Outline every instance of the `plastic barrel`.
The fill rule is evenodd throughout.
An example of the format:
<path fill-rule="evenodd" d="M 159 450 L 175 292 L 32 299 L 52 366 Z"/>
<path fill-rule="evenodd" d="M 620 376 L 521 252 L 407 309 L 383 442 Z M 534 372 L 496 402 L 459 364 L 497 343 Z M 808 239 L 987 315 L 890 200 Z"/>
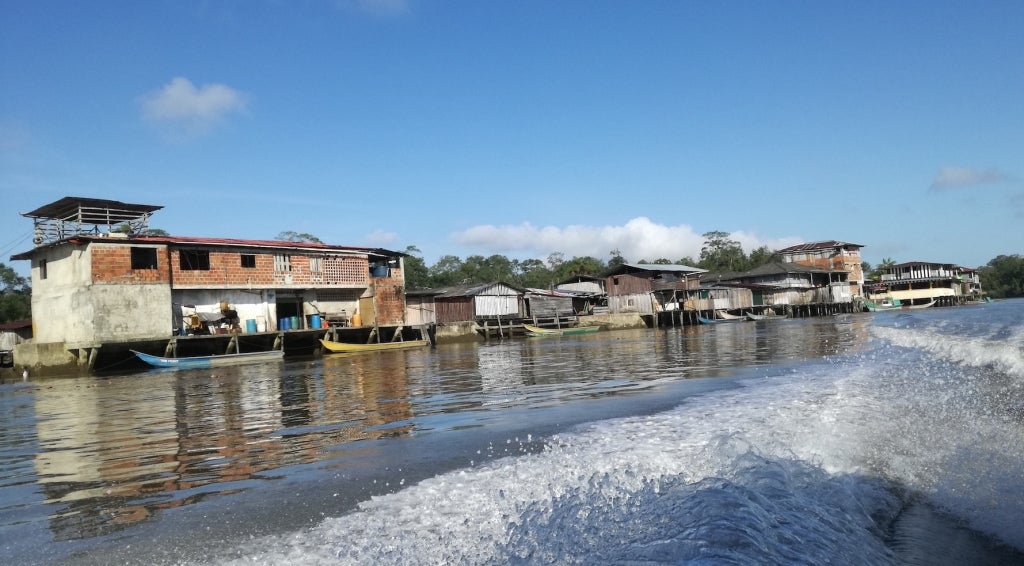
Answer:
<path fill-rule="evenodd" d="M 297 330 L 301 329 L 298 316 L 293 316 L 291 317 L 290 318 L 290 326 L 292 330 Z"/>
<path fill-rule="evenodd" d="M 284 317 L 279 320 L 279 324 L 280 330 L 289 330 L 290 328 L 290 318 L 288 317 Z"/>
<path fill-rule="evenodd" d="M 255 319 L 246 319 L 246 332 L 251 333 L 256 332 L 257 328 L 257 324 Z"/>
<path fill-rule="evenodd" d="M 311 321 L 310 328 L 317 329 L 321 328 L 321 315 L 315 314 L 311 316 Z"/>

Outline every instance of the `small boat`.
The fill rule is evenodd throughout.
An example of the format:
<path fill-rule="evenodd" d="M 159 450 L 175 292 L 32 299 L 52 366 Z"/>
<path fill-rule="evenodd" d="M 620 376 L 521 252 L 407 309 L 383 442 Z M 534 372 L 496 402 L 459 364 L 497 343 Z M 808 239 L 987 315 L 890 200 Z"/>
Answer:
<path fill-rule="evenodd" d="M 879 303 L 875 303 L 870 301 L 865 301 L 865 307 L 871 312 L 877 312 L 893 310 L 911 310 L 928 308 L 933 306 L 936 302 L 936 300 L 931 300 L 930 302 L 918 305 L 908 304 L 902 303 L 898 300 L 894 301 L 885 300 Z"/>
<path fill-rule="evenodd" d="M 697 316 L 698 320 L 700 324 L 718 324 L 743 321 L 747 319 L 742 317 L 721 319 L 710 319 L 703 317 Z"/>
<path fill-rule="evenodd" d="M 276 350 L 242 353 L 218 355 L 187 357 L 162 357 L 131 350 L 140 360 L 154 367 L 162 368 L 193 369 L 266 362 L 278 361 L 282 359 L 284 352 L 280 350 Z"/>
<path fill-rule="evenodd" d="M 320 339 L 322 346 L 331 353 L 345 353 L 379 351 L 406 349 L 424 347 L 430 344 L 429 340 L 416 340 L 389 342 L 373 343 L 366 343 L 362 344 L 338 342 L 322 339 Z"/>
<path fill-rule="evenodd" d="M 718 319 L 729 320 L 744 320 L 746 317 L 743 315 L 735 315 L 728 312 L 724 310 L 719 310 L 714 312 Z"/>
<path fill-rule="evenodd" d="M 789 315 L 778 315 L 774 314 L 758 315 L 750 313 L 747 313 L 747 318 L 752 321 L 773 321 L 787 319 Z"/>
<path fill-rule="evenodd" d="M 600 326 L 583 326 L 551 329 L 538 327 L 533 325 L 523 324 L 523 328 L 525 329 L 528 336 L 553 336 L 574 335 L 594 333 L 600 330 Z"/>

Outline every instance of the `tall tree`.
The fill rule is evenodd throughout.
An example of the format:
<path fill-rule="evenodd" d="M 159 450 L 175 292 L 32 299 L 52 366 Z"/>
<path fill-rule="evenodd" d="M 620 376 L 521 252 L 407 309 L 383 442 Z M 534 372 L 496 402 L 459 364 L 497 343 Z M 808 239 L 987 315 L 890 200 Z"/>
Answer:
<path fill-rule="evenodd" d="M 404 258 L 405 276 L 406 287 L 410 289 L 421 289 L 431 287 L 429 271 L 424 261 L 421 256 L 421 252 L 415 245 L 411 245 L 406 248 L 405 253 L 410 255 Z"/>
<path fill-rule="evenodd" d="M 720 231 L 713 231 L 703 234 L 705 241 L 701 251 L 699 267 L 715 272 L 739 271 L 746 269 L 746 259 L 741 246 L 737 241 L 731 239 L 728 233 Z"/>
<path fill-rule="evenodd" d="M 31 291 L 30 284 L 27 278 L 20 276 L 11 268 L 0 262 L 0 322 L 6 322 L 31 318 Z"/>
<path fill-rule="evenodd" d="M 610 258 L 607 265 L 608 270 L 612 270 L 625 264 L 629 263 L 627 259 L 623 256 L 620 250 L 617 248 L 610 251 Z"/>

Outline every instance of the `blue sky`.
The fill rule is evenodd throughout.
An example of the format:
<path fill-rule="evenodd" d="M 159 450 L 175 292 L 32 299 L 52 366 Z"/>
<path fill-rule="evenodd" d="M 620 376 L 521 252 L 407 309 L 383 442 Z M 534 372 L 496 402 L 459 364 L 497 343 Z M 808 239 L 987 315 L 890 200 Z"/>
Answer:
<path fill-rule="evenodd" d="M 327 243 L 420 249 L 429 265 L 443 255 L 492 255 L 543 259 L 553 252 L 606 259 L 615 248 L 631 261 L 699 257 L 703 232 L 728 231 L 746 250 L 833 239 L 862 244 L 865 261 L 938 261 L 978 267 L 998 255 L 1024 251 L 1024 2 L 807 2 L 308 0 L 0 1 L 0 260 L 27 274 L 27 262 L 9 262 L 10 255 L 31 249 L 31 221 L 18 215 L 67 195 L 162 205 L 150 225 L 176 235 L 270 239 L 286 230 L 311 233 Z"/>

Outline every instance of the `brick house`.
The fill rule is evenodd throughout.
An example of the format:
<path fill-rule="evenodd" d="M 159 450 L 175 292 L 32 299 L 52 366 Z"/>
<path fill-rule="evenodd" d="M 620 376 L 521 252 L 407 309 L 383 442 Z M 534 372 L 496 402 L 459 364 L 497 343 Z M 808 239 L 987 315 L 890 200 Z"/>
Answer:
<path fill-rule="evenodd" d="M 243 331 L 274 331 L 288 323 L 288 329 L 306 329 L 319 319 L 349 320 L 358 313 L 364 326 L 401 326 L 405 322 L 403 253 L 380 249 L 299 242 L 168 236 L 147 236 L 149 215 L 163 207 L 97 199 L 66 197 L 22 215 L 35 220 L 35 248 L 10 259 L 31 261 L 32 307 L 36 343 L 63 343 L 66 349 L 97 348 L 104 343 L 154 339 L 185 333 L 197 317 L 207 322 L 219 318 L 222 302 L 237 311 Z"/>
<path fill-rule="evenodd" d="M 800 244 L 777 251 L 782 261 L 828 271 L 836 271 L 847 272 L 851 292 L 854 297 L 862 297 L 864 293 L 863 289 L 865 281 L 860 250 L 863 245 L 833 240 Z"/>

